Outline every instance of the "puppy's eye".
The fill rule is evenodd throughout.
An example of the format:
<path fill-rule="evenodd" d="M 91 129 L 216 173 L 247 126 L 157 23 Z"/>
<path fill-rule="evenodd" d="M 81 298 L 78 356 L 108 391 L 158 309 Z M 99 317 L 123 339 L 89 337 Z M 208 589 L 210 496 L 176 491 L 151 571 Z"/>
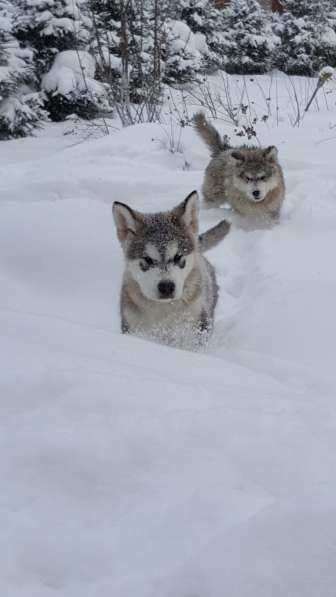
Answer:
<path fill-rule="evenodd" d="M 182 254 L 176 254 L 173 259 L 174 265 L 178 265 L 182 270 L 185 267 L 186 261 Z"/>
<path fill-rule="evenodd" d="M 148 271 L 148 269 L 154 265 L 154 260 L 147 256 L 145 256 L 140 262 L 140 264 L 139 264 L 142 271 Z"/>
<path fill-rule="evenodd" d="M 246 176 L 245 178 L 246 182 L 249 182 L 247 183 L 252 182 L 252 179 L 250 177 Z"/>
<path fill-rule="evenodd" d="M 266 180 L 266 176 L 261 176 L 260 178 L 259 176 L 259 181 L 263 181 L 262 182 Z"/>

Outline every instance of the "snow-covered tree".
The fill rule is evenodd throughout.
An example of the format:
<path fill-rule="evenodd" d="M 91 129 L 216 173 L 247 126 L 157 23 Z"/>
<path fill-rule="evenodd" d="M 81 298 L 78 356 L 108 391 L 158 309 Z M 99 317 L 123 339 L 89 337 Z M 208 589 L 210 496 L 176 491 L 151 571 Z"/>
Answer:
<path fill-rule="evenodd" d="M 4 19 L 0 20 L 0 82 L 2 115 L 6 106 L 6 119 L 15 104 L 16 122 L 21 108 L 22 120 L 32 127 L 42 117 L 41 96 L 52 118 L 58 120 L 74 113 L 86 118 L 109 111 L 111 106 L 129 106 L 133 103 L 154 106 L 161 103 L 163 84 L 173 85 L 189 83 L 200 80 L 205 73 L 224 68 L 229 73 L 250 74 L 266 72 L 275 66 L 286 72 L 313 75 L 325 65 L 336 66 L 336 9 L 334 0 L 281 0 L 285 10 L 283 15 L 275 15 L 263 9 L 261 0 L 231 0 L 221 9 L 215 0 L 0 0 L 0 7 L 5 5 L 11 14 L 11 31 L 4 31 Z M 36 85 L 42 88 L 43 94 L 35 94 Z"/>
<path fill-rule="evenodd" d="M 272 30 L 270 16 L 261 6 L 257 0 L 232 0 L 229 6 L 223 10 L 223 29 L 221 33 L 221 40 L 224 57 L 225 70 L 230 73 L 251 74 L 267 72 L 272 66 L 275 50 L 281 42 Z"/>
<path fill-rule="evenodd" d="M 91 51 L 95 57 L 97 66 L 96 75 L 98 79 L 115 86 L 120 85 L 120 80 L 122 68 L 121 61 L 122 46 L 121 41 L 121 16 L 122 6 L 120 1 L 112 0 L 89 0 L 89 13 L 92 23 L 90 46 Z"/>
<path fill-rule="evenodd" d="M 106 90 L 98 81 L 94 81 L 95 71 L 95 63 L 92 57 L 87 55 L 86 48 L 89 44 L 93 25 L 87 0 L 17 0 L 18 7 L 15 15 L 14 30 L 22 47 L 31 49 L 34 56 L 35 71 L 45 93 L 45 106 L 53 120 L 61 120 L 70 114 L 75 113 L 82 117 L 89 118 L 106 109 Z"/>
<path fill-rule="evenodd" d="M 181 20 L 186 23 L 191 30 L 195 33 L 200 32 L 205 34 L 207 30 L 207 17 L 206 10 L 208 2 L 207 0 L 180 0 L 180 2 L 175 3 L 178 5 L 179 11 L 176 16 Z"/>
<path fill-rule="evenodd" d="M 129 77 L 130 81 L 131 96 L 134 101 L 142 101 L 148 94 L 150 89 L 155 90 L 153 95 L 156 95 L 161 83 L 161 75 L 163 42 L 164 18 L 161 4 L 159 0 L 140 0 L 131 4 L 133 14 L 129 15 L 128 22 L 129 33 L 128 34 L 128 46 L 130 65 Z"/>
<path fill-rule="evenodd" d="M 96 64 L 94 58 L 86 51 L 82 50 L 78 51 L 71 50 L 67 50 L 57 54 L 51 69 L 46 73 L 42 79 L 42 88 L 45 94 L 45 106 L 49 113 L 52 119 L 56 121 L 63 120 L 68 116 L 73 114 L 86 119 L 92 118 L 100 114 L 110 111 L 108 91 L 103 83 L 95 79 Z"/>
<path fill-rule="evenodd" d="M 204 36 L 195 34 L 190 29 L 187 24 L 176 20 L 169 20 L 166 27 L 167 43 L 167 55 L 164 66 L 164 72 L 163 79 L 165 83 L 174 85 L 192 82 L 197 78 L 197 74 L 204 71 L 204 59 L 207 54 L 207 48 Z"/>
<path fill-rule="evenodd" d="M 17 41 L 12 34 L 12 7 L 9 2 L 1 0 L 0 5 L 0 139 L 6 139 L 30 135 L 41 123 L 47 116 L 42 107 L 42 98 L 35 88 L 36 83 L 32 66 L 32 53 L 26 50 L 21 50 Z"/>
<path fill-rule="evenodd" d="M 17 9 L 14 22 L 14 33 L 22 47 L 33 49 L 37 73 L 40 78 L 49 70 L 57 53 L 61 51 L 79 49 L 84 48 L 89 41 L 90 31 L 92 25 L 88 13 L 86 0 L 16 0 Z"/>
<path fill-rule="evenodd" d="M 166 36 L 165 23 L 167 19 L 167 8 L 168 4 L 159 0 L 114 0 L 106 1 L 91 0 L 90 4 L 94 32 L 92 45 L 98 64 L 99 76 L 110 83 L 121 99 L 126 97 L 135 102 L 140 102 L 160 86 L 162 78 L 162 63 L 165 52 Z"/>
<path fill-rule="evenodd" d="M 336 15 L 332 0 L 286 0 L 284 3 L 285 11 L 281 19 L 280 28 L 282 44 L 281 51 L 278 56 L 277 66 L 289 74 L 306 75 L 310 76 L 317 73 L 324 65 L 336 66 Z"/>
<path fill-rule="evenodd" d="M 208 72 L 216 69 L 222 67 L 222 41 L 220 33 L 222 27 L 223 15 L 222 10 L 217 9 L 213 0 L 180 0 L 179 4 L 181 7 L 180 18 L 190 29 L 195 36 L 198 49 L 200 49 L 202 56 L 202 61 L 201 66 L 202 70 Z"/>

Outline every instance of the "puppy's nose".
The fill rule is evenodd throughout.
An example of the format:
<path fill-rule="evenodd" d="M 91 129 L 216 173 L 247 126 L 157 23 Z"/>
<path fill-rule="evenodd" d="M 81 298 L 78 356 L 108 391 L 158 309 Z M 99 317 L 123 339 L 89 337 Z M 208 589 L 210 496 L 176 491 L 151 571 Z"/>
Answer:
<path fill-rule="evenodd" d="M 172 281 L 168 280 L 164 280 L 160 282 L 159 281 L 158 287 L 159 297 L 164 299 L 171 298 L 173 297 L 175 290 L 175 283 Z"/>
<path fill-rule="evenodd" d="M 253 195 L 255 198 L 259 198 L 260 196 L 260 192 L 259 190 L 255 190 L 254 192 L 253 190 Z"/>

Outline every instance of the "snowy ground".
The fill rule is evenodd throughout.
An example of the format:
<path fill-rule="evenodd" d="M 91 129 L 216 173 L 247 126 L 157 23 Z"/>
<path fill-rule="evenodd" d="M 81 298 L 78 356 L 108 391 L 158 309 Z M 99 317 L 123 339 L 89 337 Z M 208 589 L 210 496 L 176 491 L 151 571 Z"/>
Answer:
<path fill-rule="evenodd" d="M 124 201 L 143 211 L 167 209 L 200 186 L 208 152 L 189 127 L 182 132 L 183 154 L 167 152 L 165 129 L 158 125 L 139 125 L 84 144 L 72 136 L 62 137 L 60 126 L 49 126 L 39 138 L 1 143 L 0 304 L 1 395 L 0 408 L 0 465 L 2 484 L 0 496 L 0 595 L 8 597 L 336 597 L 336 393 L 335 342 L 336 267 L 336 186 L 335 153 L 336 95 L 306 117 L 300 128 L 290 126 L 285 93 L 278 127 L 272 121 L 258 127 L 261 143 L 278 145 L 289 191 L 281 223 L 276 229 L 248 232 L 237 229 L 209 256 L 217 268 L 221 290 L 214 337 L 207 354 L 186 353 L 119 335 L 118 294 L 123 262 L 111 215 L 112 200 Z M 220 209 L 201 213 L 202 229 L 219 220 Z"/>

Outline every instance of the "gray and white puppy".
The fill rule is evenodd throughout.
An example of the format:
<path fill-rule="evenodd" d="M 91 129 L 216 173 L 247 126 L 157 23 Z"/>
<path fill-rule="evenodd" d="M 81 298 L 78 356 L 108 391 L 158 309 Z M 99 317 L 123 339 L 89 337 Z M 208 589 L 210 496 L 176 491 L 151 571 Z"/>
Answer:
<path fill-rule="evenodd" d="M 125 268 L 120 296 L 121 324 L 122 332 L 145 337 L 167 344 L 183 348 L 196 349 L 205 344 L 213 328 L 214 313 L 218 295 L 218 289 L 214 267 L 203 257 L 203 252 L 217 245 L 227 235 L 231 225 L 224 220 L 216 226 L 199 236 L 198 231 L 198 194 L 194 191 L 180 204 L 170 211 L 150 214 L 141 213 L 122 203 L 114 202 L 113 213 L 118 235 L 125 257 Z"/>
<path fill-rule="evenodd" d="M 239 215 L 252 221 L 261 222 L 276 220 L 279 216 L 285 194 L 285 186 L 283 172 L 278 160 L 278 153 L 275 146 L 262 148 L 243 146 L 236 148 L 231 148 L 225 136 L 223 140 L 219 133 L 206 119 L 204 113 L 200 112 L 194 116 L 194 128 L 210 149 L 212 158 L 206 169 L 202 188 L 205 207 L 217 207 L 227 202 Z"/>

